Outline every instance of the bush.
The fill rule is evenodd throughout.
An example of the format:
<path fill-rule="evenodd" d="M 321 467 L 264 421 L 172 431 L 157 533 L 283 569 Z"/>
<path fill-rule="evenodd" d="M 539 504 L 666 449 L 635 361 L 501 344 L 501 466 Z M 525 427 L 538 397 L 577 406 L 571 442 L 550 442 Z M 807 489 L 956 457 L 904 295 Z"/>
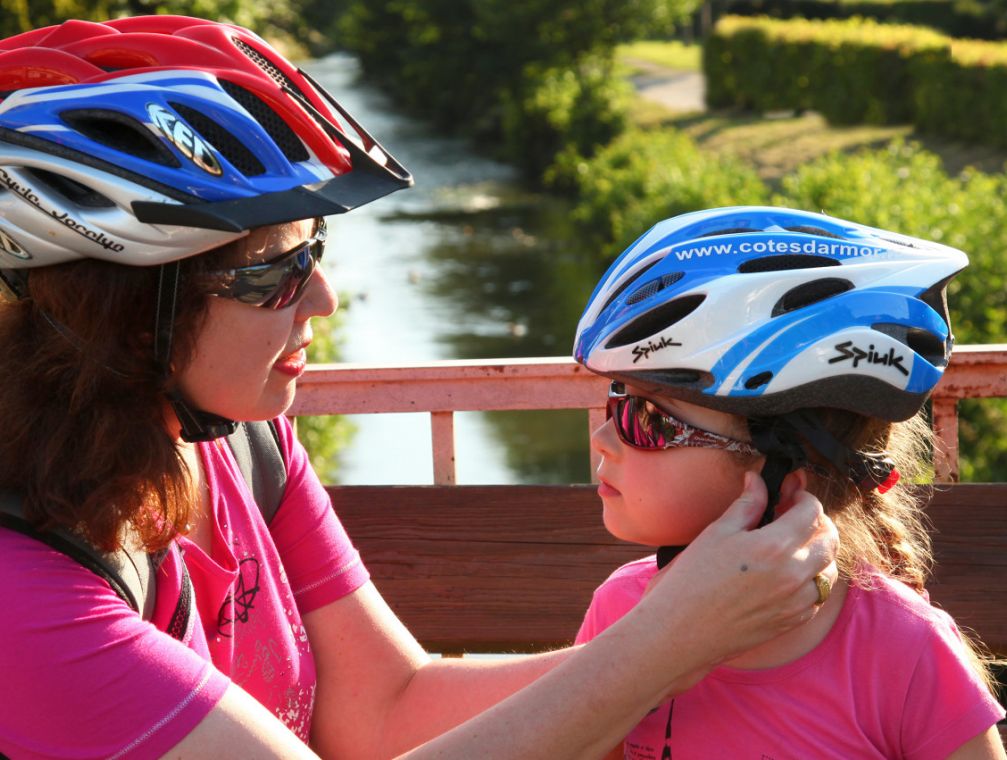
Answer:
<path fill-rule="evenodd" d="M 915 121 L 921 130 L 957 139 L 1007 148 L 1007 44 L 961 40 L 951 42 L 951 57 L 922 57 L 915 62 Z"/>
<path fill-rule="evenodd" d="M 971 0 L 728 0 L 727 9 L 730 14 L 747 16 L 764 15 L 776 18 L 837 19 L 863 17 L 885 22 L 931 27 L 953 37 L 1000 39 L 1007 36 L 1007 19 L 994 3 Z"/>
<path fill-rule="evenodd" d="M 502 100 L 504 148 L 506 158 L 521 168 L 526 176 L 539 181 L 561 154 L 590 157 L 625 129 L 632 90 L 629 84 L 614 74 L 611 61 L 593 58 L 574 68 L 550 69 L 544 71 L 530 70 L 522 93 L 505 93 Z M 557 190 L 567 189 L 570 183 L 559 180 L 559 174 L 552 174 L 550 185 Z"/>
<path fill-rule="evenodd" d="M 734 17 L 722 18 L 707 41 L 704 51 L 704 70 L 707 80 L 707 103 L 712 107 L 736 106 L 765 112 L 779 109 L 816 110 L 832 124 L 877 123 L 882 124 L 911 122 L 914 114 L 912 70 L 915 60 L 922 57 L 931 60 L 950 56 L 950 40 L 933 31 L 917 27 L 886 25 L 863 19 L 818 22 L 802 20 L 779 21 L 763 18 Z"/>
<path fill-rule="evenodd" d="M 1007 208 L 1002 200 L 1007 192 L 1007 176 L 968 171 L 953 179 L 944 173 L 938 157 L 915 146 L 897 143 L 882 151 L 865 151 L 848 157 L 837 153 L 815 161 L 783 180 L 783 192 L 773 199 L 776 204 L 824 212 L 870 225 L 942 242 L 968 252 L 971 265 L 951 283 L 948 293 L 954 333 L 959 343 L 999 343 L 1007 332 L 1007 281 L 1002 264 L 1002 252 L 1007 250 Z M 964 480 L 1007 480 L 1007 444 L 1000 421 L 1007 416 L 1007 402 L 999 399 L 961 405 L 961 470 Z"/>
<path fill-rule="evenodd" d="M 689 211 L 718 206 L 764 203 L 769 192 L 752 169 L 735 159 L 702 152 L 691 139 L 679 132 L 663 130 L 659 131 L 628 131 L 599 152 L 593 159 L 581 161 L 572 173 L 577 183 L 579 200 L 574 212 L 575 219 L 585 225 L 602 243 L 599 258 L 609 258 L 659 220 Z"/>

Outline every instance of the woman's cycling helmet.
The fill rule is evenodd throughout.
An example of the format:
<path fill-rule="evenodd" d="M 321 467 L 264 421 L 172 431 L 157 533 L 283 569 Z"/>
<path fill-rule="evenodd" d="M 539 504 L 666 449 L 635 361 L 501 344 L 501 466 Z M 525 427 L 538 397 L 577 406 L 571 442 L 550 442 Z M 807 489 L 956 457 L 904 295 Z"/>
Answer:
<path fill-rule="evenodd" d="M 771 207 L 732 207 L 689 213 L 658 223 L 616 259 L 593 292 L 577 328 L 574 357 L 592 371 L 658 393 L 748 417 L 774 415 L 809 407 L 834 407 L 890 420 L 906 420 L 918 411 L 946 368 L 953 343 L 945 296 L 946 283 L 967 264 L 967 255 L 953 248 L 814 213 Z"/>
<path fill-rule="evenodd" d="M 325 90 L 256 35 L 238 26 L 179 16 L 145 16 L 100 23 L 72 21 L 0 40 L 0 287 L 8 297 L 24 297 L 30 269 L 89 257 L 134 266 L 161 265 L 154 351 L 165 378 L 170 378 L 171 339 L 180 260 L 246 235 L 251 228 L 345 212 L 412 184 L 412 177 Z M 189 407 L 168 382 L 168 394 L 182 423 L 185 440 L 205 440 L 229 433 L 235 423 Z"/>
<path fill-rule="evenodd" d="M 253 33 L 236 26 L 180 16 L 146 16 L 99 23 L 71 21 L 0 41 L 0 268 L 22 269 L 80 258 L 98 258 L 131 265 L 157 264 L 190 256 L 246 234 L 251 227 L 343 212 L 411 184 L 411 176 L 319 86 Z"/>
<path fill-rule="evenodd" d="M 887 489 L 899 477 L 885 452 L 854 452 L 841 445 L 808 410 L 827 406 L 894 421 L 907 419 L 917 413 L 947 367 L 953 343 L 945 296 L 946 283 L 968 264 L 966 254 L 953 248 L 814 213 L 771 207 L 732 207 L 689 213 L 658 223 L 615 260 L 594 291 L 577 328 L 574 356 L 591 371 L 645 390 L 746 417 L 755 447 L 767 457 L 763 470 L 771 499 L 764 522 L 770 519 L 785 474 L 807 464 L 807 447 L 813 448 L 861 487 Z"/>

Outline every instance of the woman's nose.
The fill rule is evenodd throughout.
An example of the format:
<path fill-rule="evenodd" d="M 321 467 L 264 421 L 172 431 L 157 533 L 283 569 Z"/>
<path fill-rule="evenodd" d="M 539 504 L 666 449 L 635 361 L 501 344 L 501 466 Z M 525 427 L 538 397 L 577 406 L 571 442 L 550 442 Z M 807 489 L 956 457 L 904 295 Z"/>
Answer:
<path fill-rule="evenodd" d="M 338 298 L 321 266 L 316 266 L 305 289 L 304 294 L 298 305 L 298 316 L 305 320 L 312 317 L 326 317 L 332 315 L 338 306 Z"/>

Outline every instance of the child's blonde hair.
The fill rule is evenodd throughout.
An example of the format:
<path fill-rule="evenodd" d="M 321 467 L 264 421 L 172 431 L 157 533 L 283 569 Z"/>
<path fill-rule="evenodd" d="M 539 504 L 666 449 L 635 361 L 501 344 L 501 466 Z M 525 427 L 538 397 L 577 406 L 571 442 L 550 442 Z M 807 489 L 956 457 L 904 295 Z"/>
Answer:
<path fill-rule="evenodd" d="M 817 496 L 838 529 L 840 542 L 836 561 L 841 575 L 864 587 L 869 587 L 867 573 L 872 567 L 923 594 L 933 566 L 933 551 L 924 507 L 932 492 L 932 456 L 935 438 L 923 412 L 903 422 L 894 422 L 834 409 L 818 409 L 817 414 L 823 425 L 838 441 L 856 452 L 885 453 L 893 460 L 900 475 L 898 482 L 886 491 L 862 489 L 808 446 L 809 456 L 828 476 L 808 468 L 808 491 Z M 962 631 L 962 639 L 974 668 L 992 692 L 995 682 L 990 666 L 995 662 L 975 633 Z"/>

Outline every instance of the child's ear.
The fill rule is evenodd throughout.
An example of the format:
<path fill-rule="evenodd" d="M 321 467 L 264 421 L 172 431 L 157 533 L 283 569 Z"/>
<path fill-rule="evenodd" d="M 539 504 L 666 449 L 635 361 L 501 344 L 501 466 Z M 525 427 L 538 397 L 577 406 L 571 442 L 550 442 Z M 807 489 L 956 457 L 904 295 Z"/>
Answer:
<path fill-rule="evenodd" d="M 781 514 L 787 511 L 794 503 L 797 492 L 801 490 L 805 490 L 807 486 L 807 475 L 806 470 L 802 468 L 791 472 L 786 475 L 780 487 L 780 498 L 776 513 Z"/>

